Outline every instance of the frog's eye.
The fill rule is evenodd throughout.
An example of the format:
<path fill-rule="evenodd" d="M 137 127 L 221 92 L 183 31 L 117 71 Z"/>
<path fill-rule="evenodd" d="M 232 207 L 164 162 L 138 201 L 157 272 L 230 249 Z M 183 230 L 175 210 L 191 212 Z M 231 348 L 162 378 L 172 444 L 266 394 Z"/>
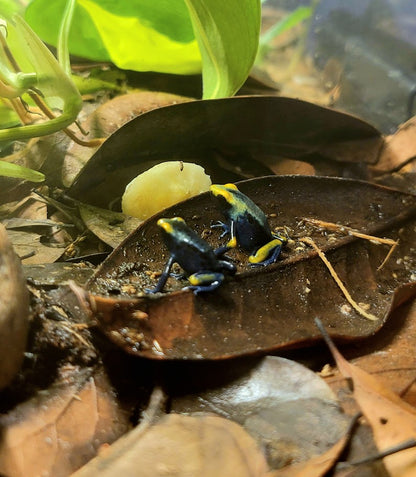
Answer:
<path fill-rule="evenodd" d="M 185 224 L 185 220 L 180 217 L 175 217 L 170 219 L 166 218 L 162 218 L 157 221 L 157 225 L 161 227 L 164 231 L 170 234 L 174 232 L 175 228 L 175 225 L 180 224 Z"/>

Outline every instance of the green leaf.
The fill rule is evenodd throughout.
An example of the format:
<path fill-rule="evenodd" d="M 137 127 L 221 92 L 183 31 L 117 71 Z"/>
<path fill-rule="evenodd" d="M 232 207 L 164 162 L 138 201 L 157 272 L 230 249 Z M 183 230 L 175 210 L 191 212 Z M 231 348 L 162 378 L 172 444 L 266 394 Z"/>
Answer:
<path fill-rule="evenodd" d="M 261 9 L 260 0 L 185 0 L 190 12 L 196 37 L 200 48 L 203 61 L 203 98 L 217 98 L 229 96 L 235 93 L 243 83 L 248 75 L 255 59 L 258 46 L 261 16 Z"/>
<path fill-rule="evenodd" d="M 50 108 L 58 108 L 62 110 L 62 114 L 55 118 L 40 124 L 34 124 L 7 129 L 0 129 L 0 141 L 5 141 L 28 138 L 50 134 L 66 127 L 75 120 L 82 106 L 82 98 L 70 77 L 66 75 L 52 54 L 21 17 L 15 15 L 12 21 L 7 21 L 7 44 L 12 54 L 23 73 L 36 73 L 36 79 L 35 86 L 39 89 Z"/>
<path fill-rule="evenodd" d="M 98 61 L 111 61 L 120 68 L 141 71 L 153 71 L 169 73 L 186 74 L 201 72 L 201 59 L 197 43 L 193 34 L 192 25 L 184 0 L 131 0 L 122 2 L 115 0 L 78 0 L 75 8 L 73 23 L 69 36 L 69 47 L 72 54 Z M 58 28 L 67 0 L 32 0 L 25 13 L 25 18 L 43 40 L 53 45 L 57 44 Z"/>
<path fill-rule="evenodd" d="M 9 17 L 10 17 L 14 14 L 22 14 L 24 10 L 23 6 L 18 2 L 15 0 L 0 0 L 0 12 L 1 12 Z"/>
<path fill-rule="evenodd" d="M 3 161 L 0 161 L 0 175 L 2 176 L 18 178 L 26 180 L 33 182 L 41 182 L 45 180 L 44 174 L 34 170 L 14 164 Z"/>

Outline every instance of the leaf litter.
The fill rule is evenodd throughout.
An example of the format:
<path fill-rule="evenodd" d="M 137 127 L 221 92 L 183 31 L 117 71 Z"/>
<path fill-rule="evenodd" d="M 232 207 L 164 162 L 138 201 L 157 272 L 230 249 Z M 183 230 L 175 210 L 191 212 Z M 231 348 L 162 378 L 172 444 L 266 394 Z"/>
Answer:
<path fill-rule="evenodd" d="M 42 291 L 38 296 L 39 291 L 36 291 L 36 286 L 41 289 L 44 286 L 51 287 L 55 288 L 47 293 L 51 293 L 55 296 L 54 303 L 55 304 L 49 303 L 49 307 L 48 316 L 44 324 L 48 323 L 45 329 L 48 330 L 53 331 L 55 339 L 50 339 L 48 346 L 54 347 L 58 348 L 61 344 L 60 340 L 62 339 L 62 343 L 65 343 L 65 339 L 67 340 L 65 346 L 71 345 L 74 349 L 74 353 L 70 359 L 74 360 L 78 359 L 76 357 L 77 347 L 81 346 L 82 341 L 76 336 L 79 335 L 83 339 L 87 339 L 87 343 L 88 342 L 90 335 L 84 331 L 78 331 L 82 329 L 74 326 L 74 324 L 79 324 L 80 326 L 84 326 L 89 323 L 90 317 L 86 315 L 85 310 L 82 310 L 82 305 L 80 308 L 80 303 L 78 299 L 72 300 L 72 304 L 68 305 L 63 297 L 65 293 L 62 294 L 62 290 L 59 284 L 59 274 L 53 279 L 54 281 L 46 285 L 46 282 L 41 283 L 42 280 L 38 281 L 37 286 L 34 282 L 35 287 L 31 287 L 31 293 L 37 296 L 36 300 L 38 300 L 38 305 L 35 313 L 36 315 L 35 321 L 38 322 L 39 318 L 43 312 L 41 303 L 44 299 Z M 408 249 L 406 249 L 406 244 L 411 244 L 414 238 L 412 234 L 412 225 L 408 226 L 409 222 L 406 222 L 406 217 L 400 216 L 401 211 L 398 218 L 392 219 L 394 224 L 390 229 L 388 225 L 384 230 L 390 230 L 387 234 L 392 239 L 397 239 L 398 235 L 400 237 L 400 241 L 399 249 L 395 251 L 386 264 L 391 268 L 387 268 L 388 272 L 384 271 L 388 277 L 387 279 L 383 279 L 382 283 L 378 285 L 384 293 L 383 295 L 387 294 L 388 300 L 391 304 L 391 309 L 395 309 L 392 316 L 397 316 L 397 312 L 403 308 L 395 308 L 399 304 L 405 300 L 410 298 L 414 292 L 411 285 L 406 284 L 406 280 L 414 281 L 414 277 L 412 280 L 412 272 L 414 275 L 414 271 L 406 274 L 405 272 L 403 275 L 403 267 L 408 271 L 414 270 L 414 264 L 412 256 Z M 302 223 L 301 219 L 296 213 L 288 220 L 286 220 L 286 217 L 281 215 L 279 210 L 273 210 L 270 215 L 276 214 L 276 217 L 270 217 L 270 218 L 276 226 L 282 226 L 281 221 L 286 223 L 282 225 L 292 225 L 292 231 L 297 230 L 295 231 L 302 230 L 298 237 L 302 237 L 308 235 L 312 235 L 316 239 L 319 246 L 324 250 L 326 254 L 331 254 L 330 259 L 334 266 L 338 271 L 341 267 L 341 272 L 347 269 L 350 274 L 351 270 L 349 270 L 347 265 L 340 267 L 339 264 L 346 264 L 352 260 L 350 267 L 352 270 L 356 265 L 358 263 L 360 268 L 362 263 L 365 263 L 370 257 L 371 267 L 371 275 L 375 275 L 375 263 L 377 262 L 379 266 L 382 261 L 383 257 L 385 258 L 387 248 L 384 246 L 375 246 L 371 243 L 372 249 L 368 243 L 366 247 L 364 253 L 361 251 L 357 253 L 357 250 L 353 247 L 349 248 L 350 246 L 349 242 L 344 237 L 340 239 L 341 248 L 345 246 L 345 252 L 344 256 L 339 257 L 338 255 L 334 255 L 328 243 L 334 240 L 334 235 L 331 231 L 330 233 L 320 230 L 318 235 L 317 232 L 316 227 L 308 227 Z M 185 294 L 179 291 L 167 295 L 158 306 L 161 320 L 160 325 L 160 329 L 162 333 L 162 337 L 166 334 L 165 341 L 169 342 L 176 333 L 177 336 L 181 336 L 181 329 L 184 323 L 183 318 L 175 324 L 175 313 L 179 310 L 183 311 L 183 306 L 179 304 L 179 300 L 185 301 L 184 302 L 185 309 L 188 308 L 188 319 L 190 315 L 191 317 L 192 308 L 194 305 L 193 300 L 194 300 L 193 296 L 187 296 L 190 294 Z M 111 322 L 115 320 L 115 316 L 119 312 L 118 307 L 125 308 L 133 307 L 133 308 L 137 305 L 136 298 L 134 297 L 137 292 L 137 288 L 134 283 L 133 285 L 124 283 L 122 286 L 122 294 L 129 296 L 133 296 L 133 298 L 127 298 L 125 303 L 121 302 L 118 298 L 114 298 L 114 292 L 116 296 L 119 292 L 118 288 L 119 284 L 116 285 L 115 288 L 111 288 L 106 290 L 109 296 L 100 297 L 94 296 L 94 298 L 98 301 L 102 300 L 108 307 L 111 312 L 103 315 Z M 370 132 L 369 136 L 369 140 L 363 139 L 363 144 L 367 146 L 361 151 L 360 160 L 366 155 L 369 162 L 375 162 L 377 158 L 378 154 L 378 148 L 381 142 L 382 144 L 382 139 L 377 132 L 371 132 L 369 128 L 366 130 Z M 318 146 L 318 151 L 320 147 L 321 149 L 319 152 L 325 155 L 329 156 L 333 153 L 340 159 L 348 157 L 350 153 L 350 157 L 354 156 L 354 147 L 357 147 L 360 141 L 358 140 L 353 141 L 349 145 L 348 142 L 342 145 L 342 141 L 338 141 L 340 146 L 336 147 L 336 141 L 335 142 L 335 147 L 328 147 Z M 366 222 L 367 218 L 370 222 L 370 231 L 366 227 L 366 232 L 370 232 L 376 235 L 384 235 L 384 231 L 380 230 L 375 224 L 380 218 L 384 220 L 385 219 L 384 212 L 380 207 L 377 212 L 377 205 L 379 201 L 379 198 L 375 196 L 373 199 L 374 209 L 369 211 L 363 220 L 363 224 L 367 225 Z M 229 154 L 230 148 L 231 150 L 236 146 L 231 142 L 225 141 L 225 148 L 224 144 L 220 144 L 222 149 L 221 154 L 221 159 L 223 163 L 229 160 L 227 165 L 228 171 L 232 171 L 232 174 L 239 173 L 237 165 L 234 165 L 235 159 L 236 158 L 243 154 L 243 151 L 239 151 L 238 155 Z M 352 210 L 350 216 L 344 217 L 336 214 L 325 216 L 326 220 L 339 224 L 340 226 L 347 225 L 359 230 L 362 230 L 361 224 L 357 224 L 354 220 L 354 215 Z M 280 295 L 282 296 L 286 296 L 290 294 L 288 291 L 291 287 L 296 286 L 299 281 L 300 273 L 297 277 L 295 274 L 295 279 L 289 277 L 282 276 L 280 276 L 281 269 L 279 273 L 275 275 L 278 277 L 277 284 L 280 280 L 282 281 Z M 262 160 L 262 153 L 264 155 L 265 151 L 269 151 L 273 149 L 273 146 L 267 145 L 268 144 L 260 146 L 261 153 L 256 152 L 256 147 L 252 147 L 255 143 L 253 136 L 247 136 L 250 151 L 256 159 Z M 162 358 L 166 352 L 167 348 L 161 346 L 158 340 L 153 339 L 153 341 L 149 340 L 150 346 L 152 348 L 149 354 L 153 357 L 157 355 Z M 316 294 L 322 292 L 322 287 L 326 287 L 328 284 L 327 279 L 322 278 L 328 274 L 327 270 L 323 270 L 322 274 L 317 277 L 317 282 L 320 287 L 313 291 Z M 243 258 L 236 252 L 234 259 L 236 260 L 241 270 L 240 269 L 241 274 L 247 273 L 249 277 L 252 277 L 256 275 L 255 273 L 251 274 L 250 275 L 250 271 L 245 269 L 245 263 Z M 135 320 L 144 323 L 148 318 L 149 314 L 142 310 L 140 305 L 138 309 L 134 310 L 134 316 Z M 298 193 L 298 202 L 305 204 L 310 200 L 311 193 L 307 186 L 305 191 L 303 191 L 304 195 Z M 408 148 L 408 152 L 403 153 L 400 160 L 402 162 L 396 161 L 400 166 L 409 158 L 415 153 L 411 151 L 412 146 L 410 140 Z M 338 451 L 340 450 L 336 448 L 342 446 L 342 444 L 335 444 L 333 450 L 326 451 L 332 454 L 330 458 L 331 464 L 336 461 Z M 316 210 L 313 209 L 316 208 L 316 204 L 312 204 L 310 213 L 303 218 L 308 218 L 321 219 L 320 214 L 316 214 Z M 393 278 L 392 282 L 394 286 L 401 286 L 399 294 L 392 295 L 392 288 L 386 285 L 386 280 L 388 284 L 392 276 Z M 289 198 L 289 209 L 287 210 L 287 214 L 289 217 L 291 212 L 295 211 L 294 206 L 290 211 L 291 203 L 294 199 L 291 195 L 291 190 L 286 191 L 285 190 L 286 194 L 285 198 Z M 30 475 L 30 468 L 35 469 L 31 460 L 31 457 L 25 457 L 26 472 L 28 472 L 23 475 Z M 289 259 L 289 253 L 293 252 L 293 248 L 289 248 L 282 256 L 282 260 L 283 264 L 281 265 L 283 270 L 286 265 L 284 261 Z M 68 458 L 68 452 L 61 452 L 58 458 L 58 454 L 54 454 L 56 459 L 59 464 L 61 458 L 65 462 Z M 172 367 L 167 369 L 168 371 L 173 372 L 176 376 L 180 371 L 180 367 L 176 368 L 178 365 L 178 363 L 172 363 Z M 241 288 L 246 288 L 247 284 L 250 283 L 251 278 L 244 278 L 237 285 Z M 113 403 L 117 403 L 117 400 L 114 396 L 114 389 L 108 388 L 110 389 L 109 400 Z M 273 282 L 275 284 L 272 279 L 274 270 L 272 270 L 270 275 L 266 277 L 265 285 L 269 285 Z M 316 160 L 316 157 L 314 163 L 319 174 L 320 169 L 321 171 L 322 159 Z M 200 375 L 200 368 L 196 367 L 193 375 L 189 377 L 191 385 L 195 375 Z M 192 328 L 197 328 L 198 323 L 193 323 L 184 321 L 192 333 Z M 264 353 L 270 351 L 270 348 L 258 347 L 257 345 L 256 352 Z M 206 227 L 202 227 L 200 222 L 195 218 L 196 227 L 201 231 L 208 230 Z M 362 286 L 363 289 L 368 286 L 374 286 L 374 280 L 363 281 L 365 282 Z M 254 307 L 248 308 L 248 312 L 256 316 L 256 313 L 258 313 L 258 308 L 253 306 Z M 307 153 L 311 153 L 314 149 L 309 147 L 312 145 L 306 141 L 306 146 L 304 150 L 309 152 Z M 329 457 L 324 453 L 321 457 L 317 457 L 318 461 L 323 462 Z M 100 226 L 105 226 L 105 220 L 100 224 L 99 222 L 94 230 L 99 233 Z M 171 329 L 166 330 L 166 321 L 172 318 Z M 305 345 L 309 345 L 314 342 L 315 338 L 310 339 L 308 338 L 304 341 Z M 103 148 L 103 155 L 110 154 L 112 150 L 110 147 L 109 149 Z M 234 334 L 236 330 L 240 330 L 240 326 L 235 327 L 233 326 L 229 326 L 229 331 L 233 330 Z M 359 301 L 364 305 L 368 305 L 368 300 L 362 300 L 362 297 L 358 297 Z M 390 319 L 384 326 L 389 326 L 393 329 L 395 329 L 395 323 L 389 323 Z M 289 473 L 289 475 L 296 475 L 294 468 L 290 470 L 290 467 L 286 467 L 287 472 L 293 472 L 293 474 Z M 220 339 L 228 338 L 228 332 L 224 335 L 214 335 L 214 337 L 220 336 Z M 124 339 L 119 340 L 120 344 L 121 344 L 126 348 L 126 340 L 124 336 Z M 357 275 L 353 277 L 356 282 L 363 277 L 359 274 L 355 274 Z M 75 466 L 80 466 L 80 461 L 75 458 L 73 461 Z M 50 326 L 52 323 L 52 316 L 60 318 L 54 322 L 54 326 Z M 375 331 L 375 330 L 368 332 L 364 333 L 364 336 L 371 336 Z M 46 453 L 45 456 L 45 464 L 47 464 L 50 454 Z M 231 362 L 226 364 L 228 365 L 222 364 L 221 366 L 222 370 L 225 366 L 229 369 Z M 87 455 L 91 456 L 97 451 L 96 447 Z M 85 360 L 81 366 L 85 366 L 86 363 L 88 363 L 87 354 L 85 356 Z M 364 272 L 364 277 L 368 275 L 368 270 L 364 269 L 359 271 Z M 310 287 L 309 283 L 305 281 L 304 286 L 305 289 Z M 353 290 L 355 296 L 355 291 L 354 287 L 350 287 L 350 283 L 348 283 L 348 288 Z M 77 316 L 78 323 L 73 323 L 74 316 Z M 27 402 L 28 406 L 33 405 L 33 401 L 28 400 Z M 314 475 L 311 474 L 306 473 L 312 470 L 305 470 L 303 475 Z M 189 134 L 189 138 L 193 136 L 192 126 L 191 124 L 190 130 L 192 133 Z M 102 322 L 100 325 L 102 330 L 106 331 L 105 327 Z M 172 280 L 170 285 L 175 289 L 175 282 Z M 35 414 L 40 410 L 35 405 L 34 410 Z M 36 356 L 36 359 L 41 359 L 42 354 L 41 353 Z M 324 470 L 318 470 L 316 475 L 323 475 L 318 472 L 324 472 Z M 343 205 L 348 209 L 349 205 L 346 201 Z M 240 314 L 244 304 L 240 302 Z M 327 200 L 324 204 L 327 205 L 331 203 L 331 200 Z M 267 204 L 262 202 L 261 206 L 267 208 Z M 108 236 L 111 237 L 111 226 L 108 230 L 109 232 Z M 389 314 L 389 309 L 384 308 L 385 313 Z M 383 321 L 387 318 L 387 314 L 383 314 Z M 171 139 L 168 134 L 166 145 Z M 296 310 L 293 310 L 292 317 L 296 315 Z M 207 151 L 203 151 L 202 156 L 209 153 Z M 85 278 L 81 278 L 81 283 L 85 282 Z M 368 345 L 368 340 L 364 342 L 364 346 Z M 140 361 L 142 369 L 144 367 L 144 363 Z M 92 194 L 96 194 L 97 191 L 91 190 Z M 342 278 L 345 278 L 345 273 L 341 273 Z M 360 318 L 354 315 L 354 320 L 359 319 Z M 36 458 L 38 459 L 40 453 L 36 453 Z M 137 166 L 132 166 L 132 172 L 135 167 L 137 171 Z M 112 246 L 117 245 L 115 240 L 112 244 Z M 74 400 L 77 401 L 77 394 L 75 394 Z M 63 307 L 65 312 L 63 315 L 61 307 Z M 163 322 L 161 321 L 164 314 L 165 321 Z M 197 366 L 203 364 L 200 362 L 195 364 Z M 372 219 L 378 214 L 377 220 Z M 400 225 L 404 224 L 407 225 L 400 228 L 399 223 Z M 185 353 L 180 355 L 181 358 L 187 354 Z M 145 155 L 149 149 L 144 149 Z M 245 162 L 249 164 L 252 158 Z M 111 223 L 111 218 L 109 218 L 107 223 Z M 83 426 L 83 423 L 80 423 L 80 430 Z M 392 267 L 392 263 L 395 263 L 397 266 Z M 47 267 L 46 266 L 45 270 L 53 270 Z M 179 283 L 179 288 L 184 285 L 181 283 Z M 67 475 L 68 471 L 64 471 L 64 475 Z M 59 475 L 55 471 L 52 475 Z M 380 174 L 380 171 L 376 171 L 375 174 Z M 342 244 L 342 240 L 345 240 L 345 245 Z M 405 248 L 400 248 L 400 246 L 403 247 L 403 243 L 405 244 Z M 366 128 L 365 124 L 362 130 L 364 131 Z M 235 180 L 236 175 L 234 175 L 232 180 Z M 206 210 L 209 214 L 209 210 L 204 209 L 204 214 Z M 275 204 L 271 203 L 272 207 L 274 208 Z M 217 238 L 211 236 L 214 241 Z M 226 380 L 228 379 L 225 374 L 224 379 Z M 51 382 L 53 382 L 53 376 L 51 376 Z M 259 430 L 259 427 L 255 427 L 255 430 Z M 263 458 L 257 456 L 256 459 L 259 458 L 260 460 Z M 309 463 L 313 466 L 313 460 Z M 302 164 L 307 164 L 300 161 L 298 161 Z M 127 317 L 125 316 L 120 318 L 124 319 Z M 226 358 L 231 355 L 226 354 Z M 83 416 L 84 415 L 81 411 L 80 415 Z M 326 464 L 322 464 L 324 469 Z M 149 281 L 151 282 L 152 280 L 150 276 Z M 45 389 L 49 388 L 46 384 Z M 112 140 L 111 138 L 109 144 L 111 144 Z M 346 146 L 353 146 L 350 148 L 344 146 Z M 88 207 L 90 204 L 84 204 Z M 379 250 L 376 252 L 374 251 L 378 248 Z M 76 251 L 76 254 L 79 254 L 79 251 Z M 339 442 L 343 440 L 342 436 Z M 29 438 L 29 447 L 31 441 Z M 271 475 L 275 475 L 273 473 L 269 472 Z M 131 314 L 128 315 L 130 320 Z M 59 322 L 64 319 L 63 323 Z M 242 349 L 241 353 L 245 354 Z M 107 439 L 104 436 L 104 440 L 103 442 Z M 341 120 L 344 121 L 344 119 L 340 117 Z M 153 120 L 148 122 L 153 124 L 152 122 Z M 349 125 L 353 125 L 352 121 Z M 181 154 L 185 153 L 181 150 Z M 301 156 L 301 160 L 305 158 Z M 410 224 L 414 223 L 410 220 Z M 305 253 L 304 249 L 301 253 Z M 280 268 L 278 264 L 276 268 Z M 244 322 L 240 320 L 240 324 Z M 127 334 L 131 331 L 127 330 Z M 254 334 L 250 337 L 254 338 Z M 299 339 L 295 337 L 295 341 Z M 31 347 L 28 352 L 30 354 Z M 356 257 L 359 260 L 355 261 Z M 267 287 L 265 287 L 266 291 L 267 294 Z M 261 300 L 259 305 L 262 305 Z M 237 331 L 238 332 L 241 336 L 241 332 Z M 355 337 L 350 338 L 355 340 Z M 292 145 L 292 152 L 293 150 L 293 143 Z M 350 209 L 354 208 L 352 205 Z M 291 264 L 289 260 L 289 267 Z M 90 284 L 94 282 L 91 280 Z M 115 308 L 116 313 L 113 312 Z M 48 333 L 46 330 L 46 337 Z M 10 412 L 9 414 L 11 417 L 12 415 Z M 228 151 L 224 152 L 227 148 Z M 87 345 L 90 346 L 91 342 Z M 271 159 L 273 163 L 273 158 L 271 158 Z M 110 160 L 110 166 L 112 163 Z M 336 170 L 333 167 L 332 170 Z M 394 222 L 395 219 L 398 222 Z M 297 247 L 300 244 L 296 244 Z M 379 316 L 378 312 L 376 316 Z M 339 315 L 337 319 L 340 319 Z M 106 343 L 106 347 L 109 345 Z M 147 355 L 144 352 L 143 355 Z M 167 362 L 162 364 L 168 364 Z M 121 431 L 121 435 L 124 431 Z M 386 448 L 382 449 L 386 451 Z M 139 160 L 142 161 L 141 157 Z M 202 144 L 208 144 L 208 140 L 207 143 Z M 275 162 L 278 160 L 276 158 Z M 59 168 L 54 168 L 57 170 Z M 266 199 L 261 199 L 260 201 Z M 371 224 L 371 219 L 373 221 Z M 396 224 L 398 226 L 395 228 Z M 294 245 L 292 243 L 291 247 Z M 308 278 L 309 282 L 311 280 Z M 319 309 L 319 314 L 321 311 Z M 173 329 L 173 334 L 171 332 Z M 64 335 L 66 337 L 64 340 Z M 254 345 L 253 349 L 256 347 Z M 127 358 L 122 358 L 127 360 Z M 220 373 L 217 371 L 218 375 Z M 238 430 L 238 435 L 240 432 Z M 373 138 L 370 137 L 373 135 Z M 114 199 L 114 196 L 111 198 Z M 90 229 L 93 230 L 93 227 Z M 177 297 L 174 295 L 177 294 Z M 85 296 L 82 297 L 85 299 Z M 165 300 L 165 303 L 162 302 Z M 299 323 L 296 324 L 299 326 Z M 383 332 L 383 329 L 380 331 Z M 102 450 L 105 452 L 105 449 Z M 404 156 L 408 156 L 407 158 Z M 257 201 L 258 195 L 256 199 Z M 357 276 L 359 277 L 357 280 Z M 405 285 L 401 284 L 405 283 Z M 237 325 L 239 324 L 237 321 Z M 250 336 L 250 332 L 248 335 Z M 376 337 L 379 335 L 378 333 Z M 127 349 L 129 351 L 128 346 Z M 121 141 L 121 134 L 120 139 Z M 243 164 L 243 157 L 242 162 Z M 296 233 L 295 236 L 296 239 Z"/>

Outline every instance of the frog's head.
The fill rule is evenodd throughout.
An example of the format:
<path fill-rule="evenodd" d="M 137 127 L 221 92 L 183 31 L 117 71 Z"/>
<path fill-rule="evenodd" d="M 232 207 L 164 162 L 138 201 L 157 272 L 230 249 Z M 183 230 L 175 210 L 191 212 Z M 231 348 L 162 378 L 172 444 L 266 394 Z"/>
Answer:
<path fill-rule="evenodd" d="M 229 208 L 234 208 L 238 205 L 239 201 L 239 192 L 237 187 L 233 184 L 229 183 L 224 185 L 214 184 L 210 186 L 210 191 L 218 200 L 222 207 L 226 209 Z"/>
<path fill-rule="evenodd" d="M 170 235 L 174 235 L 178 232 L 177 231 L 187 227 L 185 221 L 180 217 L 176 217 L 172 218 L 162 218 L 157 221 L 157 225 L 162 228 L 162 229 L 166 234 Z"/>

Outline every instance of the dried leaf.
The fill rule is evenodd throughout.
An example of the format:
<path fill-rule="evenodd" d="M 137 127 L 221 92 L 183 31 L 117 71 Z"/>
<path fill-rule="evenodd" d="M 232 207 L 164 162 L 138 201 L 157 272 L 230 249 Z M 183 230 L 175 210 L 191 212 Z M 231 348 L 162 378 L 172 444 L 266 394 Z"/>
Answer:
<path fill-rule="evenodd" d="M 100 445 L 113 441 L 128 429 L 128 421 L 118 407 L 108 380 L 101 372 L 91 377 L 89 371 L 81 373 L 75 367 L 72 373 L 66 372 L 66 377 L 62 382 L 24 403 L 19 405 L 7 414 L 0 417 L 0 424 L 2 431 L 2 439 L 0 445 L 0 472 L 5 475 L 16 477 L 33 477 L 42 476 L 64 477 L 78 468 L 94 456 Z"/>
<path fill-rule="evenodd" d="M 341 454 L 350 440 L 351 436 L 352 427 L 354 424 L 355 418 L 344 435 L 327 451 L 320 455 L 315 456 L 306 462 L 304 463 L 292 465 L 269 473 L 266 477 L 323 477 L 337 462 Z"/>
<path fill-rule="evenodd" d="M 167 209 L 145 222 L 116 250 L 112 253 L 89 282 L 88 286 L 100 326 L 110 339 L 122 346 L 129 352 L 159 359 L 200 358 L 216 359 L 249 353 L 262 353 L 281 348 L 309 344 L 320 337 L 311 320 L 311 316 L 320 316 L 333 336 L 347 340 L 371 336 L 382 327 L 392 310 L 415 293 L 414 273 L 416 262 L 414 246 L 415 234 L 416 197 L 364 182 L 316 177 L 276 177 L 272 176 L 239 183 L 240 189 L 255 201 L 270 217 L 271 227 L 286 226 L 294 243 L 286 248 L 278 262 L 267 267 L 252 269 L 247 262 L 247 254 L 239 250 L 228 253 L 237 264 L 238 274 L 223 283 L 215 292 L 194 296 L 190 291 L 181 291 L 187 281 L 170 278 L 166 287 L 167 293 L 154 296 L 144 295 L 143 288 L 153 288 L 157 280 L 151 276 L 162 270 L 168 257 L 156 223 L 161 216 L 181 216 L 200 234 L 206 234 L 208 241 L 215 247 L 225 244 L 209 226 L 222 218 L 209 194 L 204 194 Z M 387 247 L 341 233 L 331 235 L 315 227 L 305 225 L 301 218 L 313 218 L 348 226 L 370 235 L 381 235 L 400 240 L 400 244 L 384 268 L 378 270 L 388 251 Z M 352 309 L 325 267 L 314 251 L 297 244 L 295 238 L 310 235 L 325 253 L 355 301 L 368 308 L 368 312 L 378 317 L 377 321 L 371 322 L 362 317 Z"/>
<path fill-rule="evenodd" d="M 399 127 L 395 134 L 386 138 L 384 145 L 380 154 L 379 162 L 377 162 L 376 169 L 383 171 L 399 170 L 400 168 L 404 172 L 411 172 L 416 170 L 414 158 L 416 154 L 416 149 L 415 145 L 416 137 L 416 117 L 413 117 Z M 413 157 L 413 161 L 403 169 L 401 168 Z"/>
<path fill-rule="evenodd" d="M 405 402 L 396 394 L 382 385 L 377 378 L 367 373 L 358 367 L 351 364 L 343 357 L 332 342 L 326 340 L 329 347 L 343 376 L 352 380 L 354 391 L 354 397 L 372 428 L 376 444 L 380 452 L 409 440 L 416 435 L 416 409 Z M 416 468 L 416 448 L 412 448 L 384 458 L 383 462 L 392 477 L 415 476 Z"/>
<path fill-rule="evenodd" d="M 4 227 L 0 224 L 0 342 L 0 389 L 6 387 L 12 380 L 19 369 L 23 361 L 29 324 L 29 295 L 23 275 L 20 262 L 14 251 Z"/>
<path fill-rule="evenodd" d="M 125 477 L 154 477 L 172 475 L 179 477 L 192 477 L 202 475 L 206 477 L 228 477 L 235 475 L 241 477 L 265 477 L 267 470 L 266 461 L 253 440 L 239 425 L 222 418 L 210 415 L 192 417 L 170 414 L 165 417 L 157 424 L 144 431 L 139 427 L 134 430 L 111 446 L 103 455 L 99 456 L 77 472 L 71 477 L 88 477 L 93 476 L 108 477 L 118 475 Z"/>
<path fill-rule="evenodd" d="M 18 255 L 24 257 L 23 264 L 38 264 L 55 262 L 64 253 L 65 248 L 61 246 L 56 246 L 54 247 L 48 246 L 42 242 L 42 235 L 36 233 L 17 230 L 9 230 L 8 234 Z"/>
<path fill-rule="evenodd" d="M 153 109 L 173 104 L 189 101 L 189 99 L 181 96 L 160 92 L 141 91 L 118 96 L 106 102 L 93 111 L 82 124 L 83 129 L 89 132 L 82 138 L 86 141 L 97 138 L 106 138 L 135 117 Z M 61 179 L 64 186 L 69 187 L 78 173 L 91 157 L 96 152 L 97 148 L 87 148 L 72 141 L 67 150 L 63 163 L 61 174 Z"/>
<path fill-rule="evenodd" d="M 260 448 L 264 449 L 269 466 L 274 469 L 305 461 L 328 450 L 345 432 L 347 418 L 341 410 L 334 396 L 321 378 L 309 369 L 293 361 L 282 358 L 270 356 L 256 362 L 251 361 L 233 364 L 232 370 L 219 367 L 218 363 L 197 363 L 183 367 L 180 374 L 168 375 L 169 383 L 166 387 L 171 398 L 170 411 L 186 414 L 198 412 L 214 412 L 238 423 L 255 439 Z"/>
<path fill-rule="evenodd" d="M 121 196 L 127 184 L 140 172 L 144 162 L 181 159 L 187 159 L 203 165 L 215 183 L 224 180 L 215 175 L 209 163 L 213 156 L 233 154 L 237 166 L 241 166 L 241 158 L 249 154 L 255 158 L 258 153 L 271 154 L 295 158 L 318 154 L 332 160 L 371 163 L 376 162 L 382 139 L 381 134 L 370 125 L 354 117 L 299 100 L 281 97 L 251 96 L 189 102 L 160 108 L 143 114 L 123 126 L 108 139 L 94 155 L 76 179 L 69 192 L 72 197 L 90 204 L 105 207 L 113 200 Z"/>
<path fill-rule="evenodd" d="M 96 236 L 109 245 L 114 248 L 118 246 L 126 237 L 142 223 L 142 220 L 116 212 L 105 209 L 95 207 L 80 203 L 78 206 L 82 219 L 86 225 Z"/>

